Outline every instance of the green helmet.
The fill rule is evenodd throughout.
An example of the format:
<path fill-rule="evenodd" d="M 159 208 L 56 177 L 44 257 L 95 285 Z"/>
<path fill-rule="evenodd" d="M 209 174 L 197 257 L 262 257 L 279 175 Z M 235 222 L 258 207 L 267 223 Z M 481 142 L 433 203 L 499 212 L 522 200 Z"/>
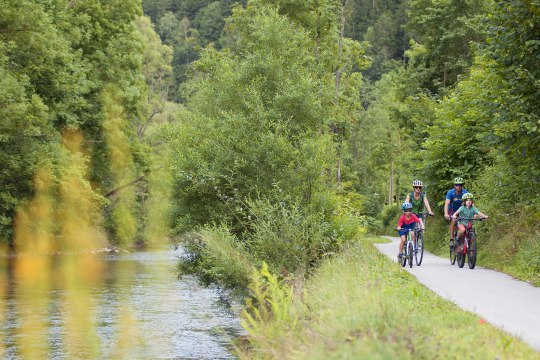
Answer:
<path fill-rule="evenodd" d="M 454 184 L 462 184 L 464 183 L 464 179 L 460 177 L 456 177 L 453 181 Z"/>
<path fill-rule="evenodd" d="M 473 195 L 472 193 L 466 193 L 462 196 L 462 200 L 464 201 L 468 199 L 471 199 L 472 200 L 474 196 Z"/>

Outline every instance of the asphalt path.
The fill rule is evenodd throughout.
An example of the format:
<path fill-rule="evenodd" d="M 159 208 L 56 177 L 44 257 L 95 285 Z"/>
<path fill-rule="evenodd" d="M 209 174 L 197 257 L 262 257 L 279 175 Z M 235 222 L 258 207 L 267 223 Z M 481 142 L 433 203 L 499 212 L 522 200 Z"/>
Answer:
<path fill-rule="evenodd" d="M 540 289 L 502 273 L 477 266 L 473 269 L 469 269 L 466 261 L 463 268 L 458 268 L 457 263 L 452 266 L 448 257 L 442 258 L 425 251 L 423 261 L 419 267 L 413 263 L 412 269 L 408 265 L 404 268 L 415 276 L 420 282 L 440 296 L 453 302 L 463 309 L 477 314 L 488 322 L 531 345 L 535 350 L 540 351 Z M 389 243 L 374 244 L 380 252 L 396 261 L 399 247 L 399 237 L 385 237 L 393 241 Z"/>

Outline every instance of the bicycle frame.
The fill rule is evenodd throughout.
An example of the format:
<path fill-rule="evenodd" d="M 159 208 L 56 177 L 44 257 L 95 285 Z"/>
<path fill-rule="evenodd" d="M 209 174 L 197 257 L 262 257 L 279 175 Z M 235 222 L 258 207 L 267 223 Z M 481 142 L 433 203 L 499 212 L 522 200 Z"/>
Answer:
<path fill-rule="evenodd" d="M 413 268 L 412 267 L 412 262 L 416 244 L 416 236 L 414 241 L 412 238 L 413 234 L 415 230 L 414 229 L 407 229 L 407 233 L 405 243 L 403 249 L 403 255 L 402 264 L 403 268 L 405 266 L 407 261 L 409 261 L 409 267 Z M 401 237 L 400 240 L 401 242 Z"/>
<path fill-rule="evenodd" d="M 458 244 L 456 245 L 463 245 L 461 251 L 459 251 L 460 253 L 465 254 L 467 253 L 468 247 L 469 246 L 468 241 L 465 241 L 470 238 L 470 233 L 474 231 L 472 224 L 472 221 L 468 221 L 466 228 L 465 226 L 465 231 L 461 240 L 459 238 L 458 240 Z"/>
<path fill-rule="evenodd" d="M 465 220 L 468 221 L 466 226 L 462 238 L 458 240 L 455 251 L 458 256 L 458 265 L 460 268 L 463 267 L 466 255 L 468 259 L 469 268 L 473 269 L 475 267 L 476 261 L 477 250 L 476 245 L 476 238 L 475 231 L 473 225 L 473 221 L 481 221 L 485 219 L 481 218 L 473 218 L 471 219 L 461 218 L 457 217 L 457 224 L 461 221 Z"/>

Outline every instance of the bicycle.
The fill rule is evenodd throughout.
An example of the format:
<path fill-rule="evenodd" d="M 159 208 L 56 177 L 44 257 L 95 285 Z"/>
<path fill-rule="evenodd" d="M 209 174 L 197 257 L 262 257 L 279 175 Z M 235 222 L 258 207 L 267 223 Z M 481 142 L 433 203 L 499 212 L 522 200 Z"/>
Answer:
<path fill-rule="evenodd" d="M 414 252 L 416 265 L 419 266 L 421 265 L 423 259 L 424 245 L 423 247 L 424 241 L 424 233 L 426 225 L 426 215 L 429 215 L 427 211 L 416 215 L 421 218 L 424 223 L 424 229 L 421 229 L 419 224 L 416 224 L 414 231 L 416 241 L 414 245 Z"/>
<path fill-rule="evenodd" d="M 477 248 L 475 231 L 473 227 L 473 221 L 482 221 L 486 218 L 473 218 L 471 219 L 458 217 L 456 224 L 461 220 L 465 220 L 468 221 L 465 231 L 462 238 L 464 240 L 462 241 L 457 240 L 454 250 L 456 254 L 458 266 L 461 268 L 464 266 L 465 258 L 467 256 L 468 267 L 473 270 L 476 264 L 477 254 Z"/>
<path fill-rule="evenodd" d="M 414 231 L 414 229 L 407 229 L 407 237 L 405 245 L 404 243 L 403 256 L 400 263 L 404 268 L 406 265 L 408 260 L 409 266 L 411 269 L 412 267 L 413 262 L 412 260 L 414 252 L 414 243 L 412 240 L 412 234 Z"/>

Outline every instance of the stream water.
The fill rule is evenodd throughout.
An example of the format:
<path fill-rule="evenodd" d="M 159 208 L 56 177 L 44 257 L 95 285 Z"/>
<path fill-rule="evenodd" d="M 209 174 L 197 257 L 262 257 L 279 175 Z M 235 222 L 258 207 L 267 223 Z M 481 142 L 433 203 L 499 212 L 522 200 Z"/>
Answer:
<path fill-rule="evenodd" d="M 83 281 L 60 270 L 56 259 L 50 266 L 53 270 L 47 279 L 51 282 L 43 291 L 38 291 L 30 286 L 25 286 L 17 276 L 13 275 L 17 260 L 11 260 L 0 274 L 0 293 L 2 297 L 0 307 L 0 358 L 17 359 L 38 357 L 60 359 L 78 358 L 180 359 L 227 359 L 234 358 L 231 352 L 231 342 L 237 336 L 243 333 L 238 316 L 238 306 L 224 301 L 216 289 L 201 287 L 193 277 L 178 279 L 176 266 L 180 252 L 169 249 L 161 250 L 99 255 L 99 265 L 88 268 L 88 272 L 97 271 L 101 275 L 84 286 L 79 286 Z M 81 259 L 76 259 L 71 263 L 82 266 L 76 262 Z"/>

